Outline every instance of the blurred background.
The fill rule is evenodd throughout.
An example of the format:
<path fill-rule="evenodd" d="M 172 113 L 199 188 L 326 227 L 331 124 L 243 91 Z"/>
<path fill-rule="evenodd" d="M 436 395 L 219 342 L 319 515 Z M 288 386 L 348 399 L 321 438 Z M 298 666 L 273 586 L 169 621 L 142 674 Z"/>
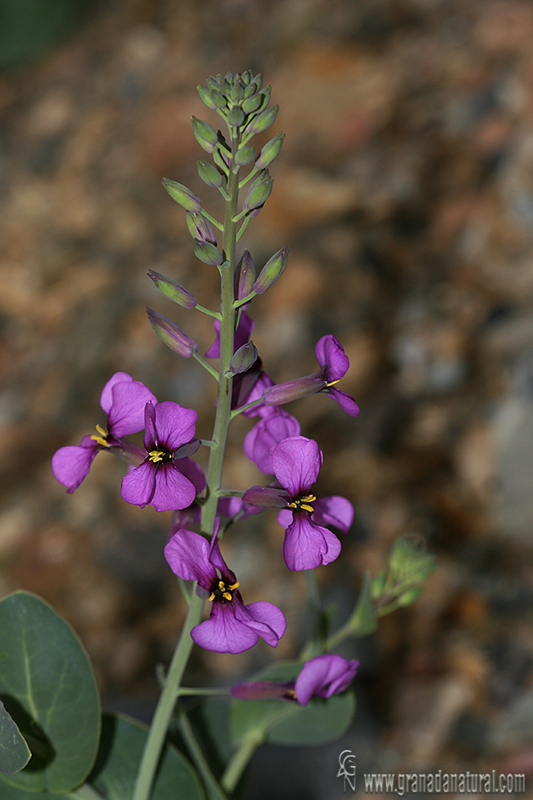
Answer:
<path fill-rule="evenodd" d="M 169 661 L 184 614 L 183 602 L 162 554 L 170 516 L 129 506 L 119 497 L 122 465 L 103 453 L 78 491 L 70 496 L 51 477 L 50 458 L 57 447 L 76 443 L 105 420 L 98 403 L 102 386 L 118 369 L 149 385 L 160 401 L 170 399 L 199 410 L 198 435 L 211 435 L 214 393 L 209 375 L 170 352 L 150 331 L 144 305 L 171 316 L 206 350 L 214 336 L 209 319 L 165 302 L 145 275 L 150 267 L 177 279 L 211 308 L 218 303 L 218 272 L 195 259 L 184 215 L 159 184 L 162 175 L 189 185 L 216 216 L 221 211 L 215 192 L 198 181 L 195 160 L 204 157 L 190 130 L 191 114 L 217 124 L 198 99 L 195 86 L 212 74 L 249 69 L 262 73 L 281 109 L 270 134 L 287 133 L 282 153 L 272 167 L 274 193 L 243 239 L 259 267 L 285 243 L 291 248 L 287 272 L 274 288 L 251 305 L 255 341 L 269 373 L 277 383 L 315 370 L 314 343 L 326 332 L 337 336 L 352 362 L 342 386 L 362 406 L 356 421 L 323 395 L 289 407 L 325 453 L 317 494 L 344 494 L 356 505 L 356 519 L 337 563 L 318 571 L 325 597 L 342 621 L 352 607 L 365 569 L 374 574 L 385 567 L 391 544 L 402 534 L 424 541 L 441 566 L 416 604 L 382 620 L 378 633 L 338 650 L 362 662 L 355 686 L 359 710 L 342 743 L 306 750 L 265 747 L 254 763 L 247 799 L 333 800 L 344 795 L 337 776 L 339 751 L 352 748 L 361 771 L 470 771 L 524 772 L 533 787 L 533 53 L 533 5 L 527 0 L 67 0 L 1 0 L 0 5 L 0 426 L 1 432 L 0 595 L 22 588 L 40 594 L 76 628 L 92 659 L 107 707 L 149 719 L 157 693 L 154 664 Z M 228 685 L 251 674 L 272 658 L 296 656 L 309 630 L 303 576 L 288 574 L 281 557 L 282 531 L 271 514 L 236 527 L 224 542 L 224 554 L 241 581 L 246 602 L 267 598 L 281 606 L 289 619 L 289 630 L 275 652 L 262 644 L 238 657 L 196 652 L 188 681 Z M 249 422 L 238 419 L 228 456 L 226 486 L 243 489 L 264 479 L 240 451 Z"/>

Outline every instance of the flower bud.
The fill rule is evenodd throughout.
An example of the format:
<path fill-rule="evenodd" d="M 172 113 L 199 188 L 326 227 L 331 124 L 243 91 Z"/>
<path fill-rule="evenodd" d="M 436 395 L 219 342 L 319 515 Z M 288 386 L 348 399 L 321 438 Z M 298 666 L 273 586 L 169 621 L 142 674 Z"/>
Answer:
<path fill-rule="evenodd" d="M 172 321 L 163 315 L 147 307 L 147 311 L 150 323 L 157 336 L 169 347 L 184 358 L 190 358 L 198 348 L 197 344 L 188 336 Z"/>
<path fill-rule="evenodd" d="M 323 369 L 316 373 L 284 383 L 275 385 L 265 389 L 262 399 L 264 404 L 268 406 L 277 406 L 318 393 L 326 387 L 327 382 L 324 378 Z"/>
<path fill-rule="evenodd" d="M 261 105 L 262 99 L 261 95 L 254 94 L 253 96 L 249 96 L 242 102 L 241 106 L 243 111 L 247 114 L 253 113 L 257 111 Z"/>
<path fill-rule="evenodd" d="M 217 244 L 216 236 L 213 228 L 209 221 L 200 213 L 195 213 L 187 212 L 186 217 L 187 225 L 190 233 L 193 239 L 208 242 L 214 245 Z"/>
<path fill-rule="evenodd" d="M 280 278 L 286 267 L 288 255 L 288 247 L 284 247 L 273 256 L 269 260 L 265 265 L 253 285 L 253 290 L 258 294 L 262 294 L 274 284 Z"/>
<path fill-rule="evenodd" d="M 244 166 L 250 163 L 254 160 L 256 153 L 255 148 L 251 145 L 245 145 L 238 149 L 235 155 L 235 163 L 240 166 Z"/>
<path fill-rule="evenodd" d="M 271 140 L 265 144 L 256 160 L 255 166 L 259 169 L 266 169 L 275 159 L 278 155 L 281 149 L 285 135 L 284 133 L 280 132 Z"/>
<path fill-rule="evenodd" d="M 163 177 L 162 182 L 166 190 L 175 201 L 188 211 L 193 212 L 199 212 L 202 207 L 201 201 L 193 192 L 183 185 L 179 183 Z"/>
<path fill-rule="evenodd" d="M 192 115 L 191 121 L 192 120 L 193 133 L 197 141 L 206 152 L 212 153 L 217 142 L 217 135 L 215 131 L 208 123 L 198 119 Z"/>
<path fill-rule="evenodd" d="M 276 105 L 263 111 L 253 118 L 244 130 L 244 136 L 251 134 L 255 135 L 264 131 L 270 127 L 276 118 L 280 106 Z"/>
<path fill-rule="evenodd" d="M 200 159 L 197 163 L 198 173 L 202 181 L 207 185 L 217 188 L 221 186 L 223 181 L 223 178 L 219 171 L 211 164 Z"/>
<path fill-rule="evenodd" d="M 230 372 L 234 375 L 246 372 L 255 362 L 258 356 L 258 351 L 252 341 L 249 341 L 237 349 L 230 361 L 229 368 Z"/>
<path fill-rule="evenodd" d="M 247 194 L 243 204 L 243 209 L 248 211 L 262 207 L 268 198 L 272 190 L 273 181 L 267 170 L 264 170 L 255 181 L 254 181 Z"/>
<path fill-rule="evenodd" d="M 166 297 L 176 303 L 185 308 L 191 309 L 196 306 L 196 298 L 182 286 L 174 280 L 163 275 L 151 269 L 147 274 L 152 280 L 159 291 Z"/>
<path fill-rule="evenodd" d="M 229 126 L 238 128 L 243 124 L 245 117 L 243 111 L 238 106 L 234 106 L 228 113 L 226 117 L 226 120 Z"/>
<path fill-rule="evenodd" d="M 208 89 L 198 84 L 197 90 L 201 100 L 208 108 L 212 110 L 216 110 L 217 106 L 213 99 L 212 92 Z"/>
<path fill-rule="evenodd" d="M 205 263 L 217 266 L 222 265 L 223 258 L 222 254 L 215 245 L 204 241 L 196 240 L 194 244 L 194 252 L 197 257 L 198 258 Z"/>
<path fill-rule="evenodd" d="M 236 268 L 236 299 L 238 300 L 243 298 L 250 294 L 252 291 L 255 280 L 256 272 L 253 260 L 248 250 L 245 250 L 241 259 Z"/>

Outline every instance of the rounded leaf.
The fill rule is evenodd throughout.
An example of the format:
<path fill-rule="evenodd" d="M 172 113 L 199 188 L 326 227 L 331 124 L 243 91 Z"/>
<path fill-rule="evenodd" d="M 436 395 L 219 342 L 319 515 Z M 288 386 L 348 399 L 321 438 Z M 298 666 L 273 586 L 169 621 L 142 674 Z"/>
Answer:
<path fill-rule="evenodd" d="M 86 653 L 81 643 L 67 622 L 57 615 L 49 605 L 35 595 L 25 592 L 16 592 L 0 601 L 0 689 L 6 708 L 29 743 L 33 754 L 27 768 L 3 779 L 14 786 L 31 791 L 68 792 L 83 782 L 93 766 L 100 732 L 100 703 L 95 679 Z"/>

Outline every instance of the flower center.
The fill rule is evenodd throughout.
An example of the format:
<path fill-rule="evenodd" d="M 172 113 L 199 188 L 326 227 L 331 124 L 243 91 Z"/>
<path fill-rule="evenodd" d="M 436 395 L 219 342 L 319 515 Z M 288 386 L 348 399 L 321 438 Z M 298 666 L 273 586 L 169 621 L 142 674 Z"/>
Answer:
<path fill-rule="evenodd" d="M 211 602 L 216 599 L 222 602 L 227 601 L 231 601 L 233 598 L 233 591 L 241 585 L 238 581 L 231 585 L 227 585 L 223 580 L 219 580 L 217 586 L 213 590 L 211 594 L 208 599 Z"/>
<path fill-rule="evenodd" d="M 100 425 L 96 425 L 96 429 L 99 435 L 93 435 L 89 437 L 101 446 L 108 448 L 111 447 L 107 441 L 107 432 Z"/>
<path fill-rule="evenodd" d="M 309 494 L 303 497 L 296 498 L 290 503 L 289 503 L 288 507 L 295 510 L 301 510 L 313 513 L 314 509 L 312 505 L 309 505 L 317 499 L 313 494 Z"/>
<path fill-rule="evenodd" d="M 149 460 L 155 464 L 162 464 L 166 463 L 172 459 L 172 454 L 167 451 L 158 449 L 154 449 L 148 453 Z"/>

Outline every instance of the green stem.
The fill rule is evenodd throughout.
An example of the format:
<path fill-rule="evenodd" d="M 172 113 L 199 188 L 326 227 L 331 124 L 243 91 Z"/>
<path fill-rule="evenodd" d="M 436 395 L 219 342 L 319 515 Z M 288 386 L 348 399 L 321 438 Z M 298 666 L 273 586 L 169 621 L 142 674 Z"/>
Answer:
<path fill-rule="evenodd" d="M 220 313 L 207 308 L 198 303 L 196 303 L 195 310 L 201 311 L 203 313 L 217 319 L 220 319 Z"/>
<path fill-rule="evenodd" d="M 218 374 L 216 370 L 200 355 L 195 351 L 193 351 L 192 355 L 195 360 L 207 371 L 211 374 L 211 376 L 218 380 Z"/>
<path fill-rule="evenodd" d="M 220 268 L 221 276 L 220 362 L 218 373 L 195 352 L 195 358 L 218 379 L 218 393 L 215 419 L 206 478 L 207 484 L 207 498 L 202 508 L 201 529 L 204 534 L 213 536 L 218 498 L 221 484 L 224 455 L 231 414 L 232 376 L 229 372 L 229 364 L 233 355 L 235 322 L 234 297 L 234 278 L 236 263 L 236 226 L 233 220 L 236 212 L 238 199 L 238 172 L 230 171 L 228 190 L 230 198 L 227 202 L 223 237 L 224 263 Z M 200 623 L 204 603 L 196 593 L 194 583 L 187 617 L 178 642 L 154 716 L 137 776 L 133 800 L 149 800 L 151 789 L 166 735 L 174 710 L 181 682 L 193 645 L 193 641 L 190 634 L 193 627 Z M 236 138 L 232 142 L 234 154 L 240 142 Z"/>
<path fill-rule="evenodd" d="M 227 800 L 226 796 L 213 774 L 196 738 L 194 732 L 187 716 L 184 710 L 180 709 L 179 722 L 179 727 L 193 761 L 203 779 L 205 785 L 208 789 L 210 796 L 212 800 Z"/>
<path fill-rule="evenodd" d="M 152 722 L 139 768 L 133 796 L 133 800 L 148 800 L 166 735 L 173 713 L 181 680 L 186 667 L 193 643 L 190 632 L 194 626 L 200 622 L 204 601 L 193 591 L 187 617 L 171 662 Z"/>
<path fill-rule="evenodd" d="M 206 696 L 225 695 L 229 694 L 230 689 L 226 688 L 213 688 L 191 687 L 180 687 L 178 691 L 179 696 Z"/>
<path fill-rule="evenodd" d="M 239 747 L 228 764 L 220 782 L 224 790 L 230 795 L 233 793 L 247 765 L 257 748 L 262 744 L 264 737 L 263 732 L 251 730 L 243 739 Z"/>

